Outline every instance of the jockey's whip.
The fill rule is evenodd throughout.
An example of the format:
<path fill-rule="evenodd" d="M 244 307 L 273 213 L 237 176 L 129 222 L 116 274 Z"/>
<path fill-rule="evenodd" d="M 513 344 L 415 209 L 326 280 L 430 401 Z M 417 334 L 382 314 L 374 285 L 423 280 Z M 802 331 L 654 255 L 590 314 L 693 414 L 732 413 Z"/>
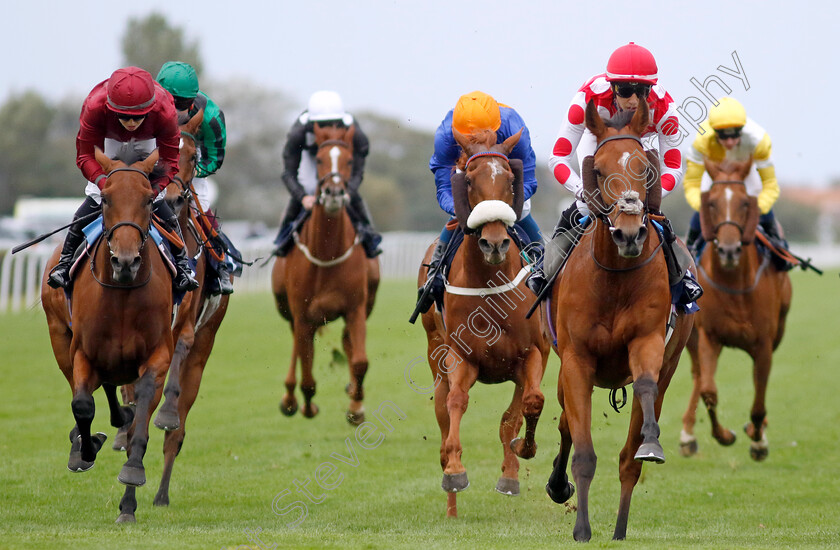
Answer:
<path fill-rule="evenodd" d="M 40 242 L 60 231 L 80 222 L 86 222 L 91 220 L 100 215 L 100 213 L 97 209 L 97 211 L 75 219 L 71 222 L 47 233 L 41 235 L 32 240 L 17 246 L 12 249 L 11 253 L 14 254 Z"/>

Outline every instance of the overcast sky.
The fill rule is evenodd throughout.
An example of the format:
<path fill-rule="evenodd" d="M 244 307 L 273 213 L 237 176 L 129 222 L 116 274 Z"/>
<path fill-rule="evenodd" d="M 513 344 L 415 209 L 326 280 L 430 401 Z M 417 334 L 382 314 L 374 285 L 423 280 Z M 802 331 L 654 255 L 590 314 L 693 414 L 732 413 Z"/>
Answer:
<path fill-rule="evenodd" d="M 207 0 L 193 2 L 37 1 L 6 3 L 0 45 L 4 53 L 0 78 L 0 101 L 32 88 L 54 99 L 85 94 L 96 84 L 121 65 L 121 39 L 128 18 L 158 11 L 173 25 L 185 28 L 188 39 L 199 39 L 206 77 L 214 80 L 241 77 L 300 99 L 302 109 L 310 93 L 321 88 L 339 90 L 349 111 L 372 108 L 419 129 L 433 130 L 460 95 L 479 88 L 518 110 L 529 126 L 539 163 L 545 163 L 572 95 L 586 79 L 603 71 L 613 49 L 632 40 L 652 51 L 659 65 L 660 82 L 689 116 L 699 119 L 710 102 L 690 81 L 708 82 L 712 97 L 725 95 L 710 76 L 717 76 L 745 106 L 748 114 L 772 136 L 777 173 L 783 181 L 806 181 L 819 185 L 840 176 L 833 116 L 834 92 L 840 92 L 836 39 L 840 32 L 834 3 L 774 1 L 628 2 L 537 0 L 464 2 L 457 0 L 394 1 L 350 0 L 251 1 Z M 683 116 L 682 127 L 694 138 L 691 123 Z M 745 77 L 727 74 L 720 66 Z"/>

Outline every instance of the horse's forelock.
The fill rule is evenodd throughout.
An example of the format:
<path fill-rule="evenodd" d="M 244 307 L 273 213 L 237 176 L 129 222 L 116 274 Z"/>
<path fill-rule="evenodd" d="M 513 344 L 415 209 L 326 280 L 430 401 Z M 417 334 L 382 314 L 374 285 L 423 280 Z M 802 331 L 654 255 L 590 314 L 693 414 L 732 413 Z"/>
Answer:
<path fill-rule="evenodd" d="M 629 124 L 636 112 L 635 110 L 628 110 L 618 112 L 610 118 L 604 120 L 605 126 L 619 130 L 620 130 Z"/>
<path fill-rule="evenodd" d="M 132 138 L 129 142 L 122 143 L 116 153 L 112 156 L 112 160 L 119 160 L 129 166 L 135 163 L 146 159 L 150 153 L 142 148 L 141 144 Z"/>

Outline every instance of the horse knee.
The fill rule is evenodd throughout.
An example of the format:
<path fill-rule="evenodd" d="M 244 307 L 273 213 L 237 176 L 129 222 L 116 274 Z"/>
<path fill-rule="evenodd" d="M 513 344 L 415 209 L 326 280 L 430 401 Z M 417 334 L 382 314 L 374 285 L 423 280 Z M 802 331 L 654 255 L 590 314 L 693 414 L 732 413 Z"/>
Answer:
<path fill-rule="evenodd" d="M 587 479 L 591 481 L 594 477 L 597 463 L 597 457 L 593 451 L 576 451 L 573 454 L 571 467 L 573 474 L 576 479 Z"/>
<path fill-rule="evenodd" d="M 542 412 L 544 405 L 544 395 L 540 392 L 536 392 L 526 396 L 523 401 L 523 414 L 526 416 L 531 416 L 538 415 Z"/>
<path fill-rule="evenodd" d="M 716 407 L 717 403 L 717 393 L 712 391 L 713 392 L 701 392 L 701 397 L 707 409 L 712 409 Z"/>
<path fill-rule="evenodd" d="M 642 399 L 648 398 L 655 400 L 658 395 L 658 386 L 655 380 L 649 376 L 642 376 L 633 383 L 633 390 L 635 395 Z"/>
<path fill-rule="evenodd" d="M 469 399 L 468 394 L 456 388 L 451 388 L 447 400 L 447 407 L 450 412 L 457 411 L 463 413 L 466 411 Z"/>

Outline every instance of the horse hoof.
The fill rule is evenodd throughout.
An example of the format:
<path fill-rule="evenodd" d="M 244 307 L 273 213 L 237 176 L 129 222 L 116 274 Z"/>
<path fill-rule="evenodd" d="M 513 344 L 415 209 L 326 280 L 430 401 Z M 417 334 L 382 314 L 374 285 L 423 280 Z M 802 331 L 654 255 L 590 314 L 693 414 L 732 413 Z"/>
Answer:
<path fill-rule="evenodd" d="M 95 463 L 94 461 L 84 461 L 81 457 L 81 450 L 71 450 L 68 462 L 68 470 L 74 473 L 78 473 L 85 472 L 94 467 Z"/>
<path fill-rule="evenodd" d="M 524 439 L 517 437 L 510 442 L 510 449 L 520 458 L 525 459 L 529 459 L 535 456 L 537 448 L 536 442 L 528 446 Z"/>
<path fill-rule="evenodd" d="M 758 462 L 764 461 L 768 457 L 769 453 L 769 449 L 765 447 L 763 448 L 756 448 L 751 446 L 750 451 L 750 455 L 752 459 Z"/>
<path fill-rule="evenodd" d="M 723 432 L 729 436 L 727 437 L 719 437 L 715 436 L 715 438 L 719 443 L 720 445 L 725 446 L 730 446 L 734 444 L 737 438 L 737 436 L 735 432 L 731 430 L 726 430 Z"/>
<path fill-rule="evenodd" d="M 362 410 L 355 412 L 348 410 L 346 414 L 346 418 L 348 422 L 352 425 L 357 426 L 361 424 L 365 421 L 365 415 L 364 410 Z"/>
<path fill-rule="evenodd" d="M 293 401 L 291 404 L 287 405 L 281 400 L 279 407 L 281 413 L 285 416 L 290 417 L 295 415 L 298 410 L 298 405 L 296 401 Z"/>
<path fill-rule="evenodd" d="M 174 431 L 178 429 L 180 425 L 180 420 L 176 411 L 161 409 L 158 412 L 154 420 L 154 425 L 158 428 L 165 431 Z"/>
<path fill-rule="evenodd" d="M 119 428 L 115 436 L 114 442 L 111 448 L 116 451 L 125 451 L 127 447 L 128 443 L 127 432 L 127 428 Z"/>
<path fill-rule="evenodd" d="M 569 500 L 573 496 L 575 492 L 575 488 L 572 483 L 567 481 L 566 484 L 566 492 L 554 491 L 551 487 L 550 482 L 546 484 L 545 488 L 548 495 L 552 501 L 558 504 L 562 504 Z"/>
<path fill-rule="evenodd" d="M 68 461 L 68 469 L 72 472 L 76 473 L 85 472 L 91 469 L 95 464 L 95 458 L 99 451 L 102 447 L 107 438 L 106 434 L 98 432 L 91 436 L 91 441 L 93 449 L 92 455 L 88 461 L 82 455 L 82 450 L 81 435 L 77 436 L 71 447 L 71 450 Z"/>
<path fill-rule="evenodd" d="M 313 403 L 308 406 L 304 406 L 302 411 L 302 415 L 307 418 L 313 418 L 319 413 L 319 408 Z"/>
<path fill-rule="evenodd" d="M 634 458 L 636 460 L 656 462 L 656 463 L 661 464 L 665 462 L 665 456 L 662 447 L 657 443 L 643 443 L 639 448 Z"/>
<path fill-rule="evenodd" d="M 134 514 L 125 513 L 121 513 L 116 520 L 115 523 L 136 523 L 136 519 Z"/>
<path fill-rule="evenodd" d="M 500 493 L 505 495 L 514 496 L 518 496 L 520 493 L 520 486 L 518 480 L 509 478 L 501 477 L 498 481 L 495 490 Z"/>
<path fill-rule="evenodd" d="M 449 493 L 454 493 L 466 490 L 469 486 L 469 482 L 466 471 L 458 474 L 443 474 L 443 478 L 441 486 L 443 490 Z"/>
<path fill-rule="evenodd" d="M 125 485 L 136 487 L 142 486 L 146 483 L 145 471 L 143 467 L 135 467 L 124 465 L 118 476 L 118 480 Z"/>
<path fill-rule="evenodd" d="M 680 442 L 680 452 L 681 456 L 686 457 L 690 457 L 698 453 L 698 444 L 696 439 L 690 441 L 686 442 Z"/>

